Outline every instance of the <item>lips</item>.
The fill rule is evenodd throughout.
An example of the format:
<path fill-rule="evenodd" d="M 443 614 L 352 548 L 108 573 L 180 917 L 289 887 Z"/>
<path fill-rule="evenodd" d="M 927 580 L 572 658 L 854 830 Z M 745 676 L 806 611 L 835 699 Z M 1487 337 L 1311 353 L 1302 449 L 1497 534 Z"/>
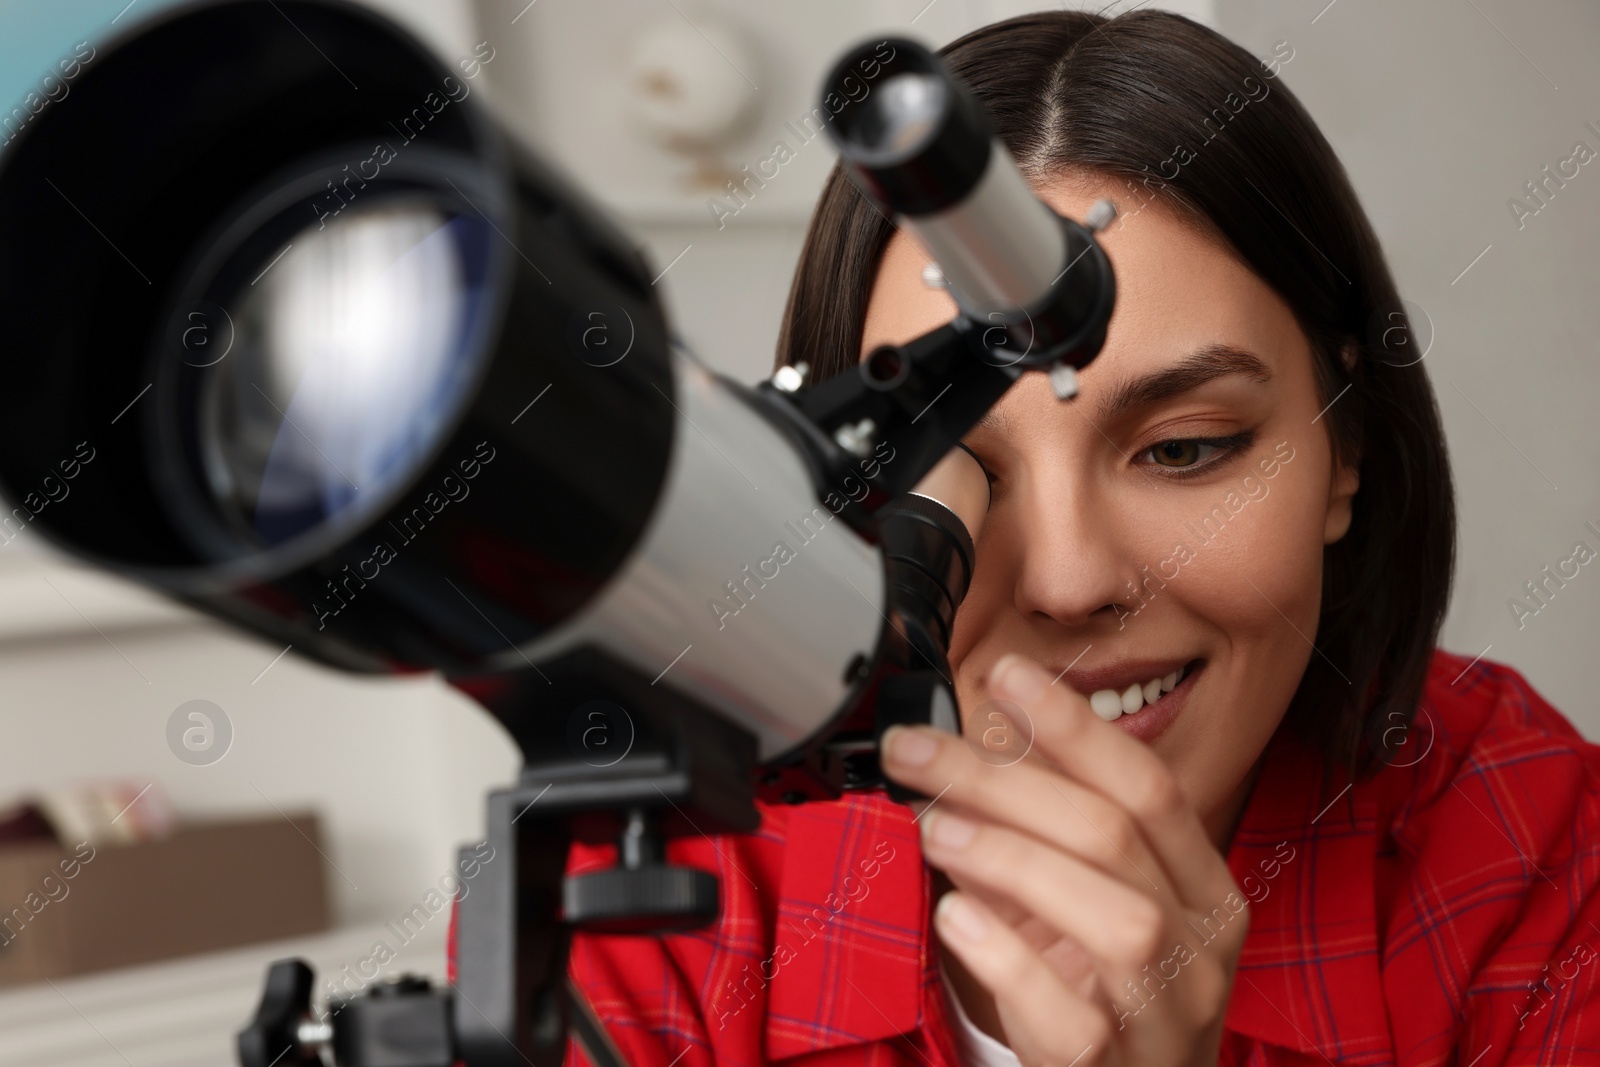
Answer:
<path fill-rule="evenodd" d="M 1171 692 L 1187 673 L 1187 667 L 1181 667 L 1162 676 L 1149 679 L 1142 683 L 1136 681 L 1123 688 L 1110 687 L 1093 691 L 1089 696 L 1091 708 L 1099 717 L 1111 722 L 1125 714 L 1135 714 L 1147 706 L 1156 704 L 1166 693 Z"/>
<path fill-rule="evenodd" d="M 1095 669 L 1064 671 L 1064 680 L 1076 691 L 1087 696 L 1092 710 L 1100 717 L 1147 741 L 1161 733 L 1180 712 L 1192 687 L 1192 680 L 1205 665 L 1202 659 L 1180 659 L 1128 661 Z"/>

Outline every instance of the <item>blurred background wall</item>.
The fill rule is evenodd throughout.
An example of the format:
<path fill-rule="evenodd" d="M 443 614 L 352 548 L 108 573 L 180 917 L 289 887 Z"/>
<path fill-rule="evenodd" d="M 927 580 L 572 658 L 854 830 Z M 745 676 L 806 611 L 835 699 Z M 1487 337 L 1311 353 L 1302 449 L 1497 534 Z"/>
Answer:
<path fill-rule="evenodd" d="M 1412 0 L 1196 0 L 1171 5 L 1264 56 L 1285 40 L 1294 50 L 1280 77 L 1306 104 L 1346 164 L 1414 312 L 1452 448 L 1462 520 L 1457 589 L 1442 643 L 1454 651 L 1510 662 L 1589 736 L 1600 739 L 1600 713 L 1584 671 L 1600 630 L 1600 568 L 1586 567 L 1540 606 L 1524 590 L 1583 541 L 1600 550 L 1600 454 L 1593 406 L 1600 395 L 1600 302 L 1593 299 L 1600 220 L 1600 167 L 1586 166 L 1541 205 L 1523 188 L 1585 141 L 1599 149 L 1600 73 L 1593 61 L 1600 9 L 1589 0 Z M 482 791 L 513 776 L 517 761 L 499 728 L 438 681 L 365 681 L 338 675 L 55 557 L 29 532 L 0 548 L 0 799 L 75 778 L 110 776 L 163 782 L 183 814 L 194 817 L 315 806 L 324 816 L 336 916 L 342 924 L 377 922 L 405 910 L 452 865 L 455 846 L 480 837 Z M 451 62 L 485 41 L 494 52 L 478 84 L 517 130 L 614 213 L 647 250 L 678 331 L 707 362 L 747 382 L 768 373 L 780 314 L 811 206 L 834 156 L 825 138 L 796 136 L 822 74 L 842 45 L 881 31 L 910 35 L 937 46 L 978 25 L 1041 5 L 1005 0 L 803 0 L 758 5 L 684 0 L 384 0 Z M 160 0 L 77 0 L 69 5 L 0 0 L 0 101 L 20 100 L 57 59 L 159 12 Z M 167 747 L 166 725 L 175 707 L 193 698 L 212 701 L 228 715 L 234 735 L 226 757 L 206 767 L 181 763 Z M 723 182 L 772 157 L 778 140 L 791 151 L 774 176 L 732 197 Z M 669 130 L 720 136 L 713 150 L 671 151 L 661 140 Z M 681 77 L 688 101 L 672 104 L 671 77 Z M 1539 610 L 1519 619 L 1507 603 L 1514 597 Z M 1518 220 L 1512 197 L 1540 209 Z"/>

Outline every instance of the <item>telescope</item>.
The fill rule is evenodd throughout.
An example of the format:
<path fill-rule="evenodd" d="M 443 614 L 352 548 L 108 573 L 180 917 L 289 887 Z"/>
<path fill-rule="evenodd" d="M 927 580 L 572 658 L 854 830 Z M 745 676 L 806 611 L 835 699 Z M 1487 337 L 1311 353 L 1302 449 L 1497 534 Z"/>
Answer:
<path fill-rule="evenodd" d="M 1082 223 L 1060 217 L 1033 195 L 975 97 L 923 46 L 896 37 L 848 51 L 822 84 L 831 135 L 862 195 L 910 230 L 937 264 L 960 313 L 923 337 L 868 353 L 857 370 L 812 384 L 804 361 L 750 387 L 706 368 L 672 332 L 640 250 L 575 184 L 513 138 L 453 68 L 379 13 L 339 0 L 207 0 L 167 10 L 99 48 L 66 97 L 37 113 L 0 156 L 0 317 L 10 333 L 0 398 L 0 484 L 8 527 L 30 526 L 68 552 L 337 669 L 383 675 L 436 670 L 503 724 L 523 757 L 517 782 L 487 797 L 487 835 L 496 855 L 458 905 L 454 983 L 406 979 L 311 1013 L 312 972 L 296 959 L 274 964 L 258 1014 L 238 1036 L 245 1067 L 323 1063 L 487 1067 L 562 1064 L 570 1030 L 598 1063 L 618 1060 L 566 969 L 573 930 L 646 936 L 715 922 L 720 890 L 713 874 L 664 861 L 673 835 L 753 832 L 758 801 L 802 803 L 875 787 L 909 800 L 878 768 L 877 739 L 896 722 L 961 730 L 946 656 L 953 618 L 971 579 L 975 514 L 931 490 L 929 474 L 1023 372 L 1045 372 L 1064 401 L 1102 345 L 1115 294 L 1111 268 L 1093 233 L 1111 220 L 1104 202 Z M 615 868 L 565 877 L 572 842 L 617 843 Z M 868 60 L 881 65 L 866 96 L 841 89 Z M 49 487 L 71 476 L 70 498 Z"/>

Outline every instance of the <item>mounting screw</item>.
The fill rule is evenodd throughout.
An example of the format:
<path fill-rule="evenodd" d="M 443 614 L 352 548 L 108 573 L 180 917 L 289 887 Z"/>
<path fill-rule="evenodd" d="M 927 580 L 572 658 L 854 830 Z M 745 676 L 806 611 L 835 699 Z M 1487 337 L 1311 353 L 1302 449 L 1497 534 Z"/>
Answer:
<path fill-rule="evenodd" d="M 1052 366 L 1048 374 L 1049 379 L 1056 396 L 1063 401 L 1073 398 L 1078 393 L 1078 383 L 1075 368 L 1064 360 L 1058 360 Z"/>
<path fill-rule="evenodd" d="M 804 380 L 809 371 L 809 364 L 803 361 L 796 364 L 781 367 L 773 374 L 771 381 L 775 388 L 782 392 L 789 393 L 795 392 L 804 384 Z"/>
<path fill-rule="evenodd" d="M 869 418 L 863 418 L 860 422 L 853 425 L 847 424 L 840 426 L 836 431 L 834 437 L 837 444 L 845 450 L 861 458 L 866 458 L 872 451 L 872 436 L 876 429 L 875 423 Z"/>
<path fill-rule="evenodd" d="M 1085 225 L 1092 233 L 1097 233 L 1105 229 L 1116 218 L 1117 210 L 1113 202 L 1108 199 L 1102 199 L 1095 202 L 1090 209 L 1085 220 Z"/>

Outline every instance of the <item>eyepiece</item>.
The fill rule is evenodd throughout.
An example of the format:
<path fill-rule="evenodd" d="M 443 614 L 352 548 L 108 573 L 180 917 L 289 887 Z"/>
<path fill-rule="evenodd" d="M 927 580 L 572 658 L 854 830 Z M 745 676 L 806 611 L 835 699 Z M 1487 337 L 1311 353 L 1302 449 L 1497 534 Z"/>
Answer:
<path fill-rule="evenodd" d="M 1109 265 L 1088 229 L 1060 216 L 1039 199 L 1003 143 L 995 135 L 980 102 L 930 51 L 913 41 L 895 38 L 862 44 L 845 54 L 824 82 L 822 102 L 836 116 L 828 127 L 847 173 L 884 212 L 898 215 L 938 266 L 966 320 L 979 328 L 981 356 L 1007 365 L 1086 364 L 1099 350 L 1115 292 Z"/>
<path fill-rule="evenodd" d="M 935 214 L 959 203 L 973 191 L 987 167 L 994 140 L 989 122 L 969 92 L 949 75 L 935 55 L 913 41 L 896 38 L 859 45 L 840 59 L 824 82 L 823 99 L 844 102 L 827 130 L 859 181 L 885 209 L 909 215 Z"/>

